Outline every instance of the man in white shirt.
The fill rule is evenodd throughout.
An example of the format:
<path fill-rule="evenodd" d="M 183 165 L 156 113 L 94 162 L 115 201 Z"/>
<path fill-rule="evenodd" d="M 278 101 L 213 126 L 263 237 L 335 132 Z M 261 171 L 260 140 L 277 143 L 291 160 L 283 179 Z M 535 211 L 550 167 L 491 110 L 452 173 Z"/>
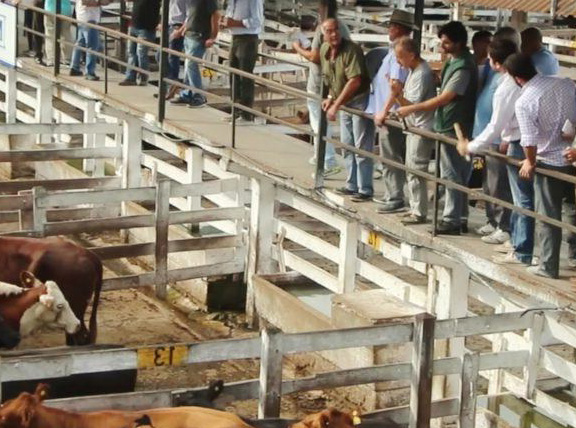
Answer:
<path fill-rule="evenodd" d="M 229 55 L 230 67 L 237 68 L 248 73 L 252 73 L 257 60 L 258 50 L 258 37 L 264 26 L 264 11 L 263 0 L 229 0 L 224 17 L 221 23 L 221 29 L 229 29 L 232 36 L 232 41 Z M 233 75 L 235 92 L 232 96 L 233 100 L 247 107 L 252 108 L 254 101 L 254 80 Z M 242 111 L 239 115 L 242 123 L 253 120 L 253 114 Z"/>
<path fill-rule="evenodd" d="M 513 77 L 506 73 L 504 63 L 508 57 L 518 52 L 518 45 L 509 39 L 496 39 L 489 45 L 489 53 L 490 65 L 495 71 L 503 76 L 502 81 L 494 93 L 493 102 L 493 111 L 490 122 L 480 134 L 471 142 L 463 141 L 459 142 L 458 149 L 459 153 L 464 156 L 470 153 L 476 153 L 490 148 L 491 144 L 500 141 L 500 151 L 515 159 L 523 160 L 524 156 L 520 141 L 520 129 L 515 114 L 515 104 L 521 93 L 521 89 L 515 82 Z M 506 255 L 495 255 L 492 260 L 500 264 L 523 264 L 530 265 L 532 259 L 534 242 L 534 219 L 528 216 L 512 213 L 512 234 L 511 239 L 512 247 Z M 507 165 L 508 176 L 514 205 L 534 211 L 534 193 L 532 180 L 524 180 L 519 177 L 518 168 L 512 165 Z"/>
<path fill-rule="evenodd" d="M 423 102 L 432 98 L 436 95 L 436 87 L 434 75 L 428 64 L 421 57 L 419 53 L 419 47 L 416 41 L 406 36 L 396 41 L 395 48 L 396 59 L 400 65 L 410 70 L 408 77 L 403 88 L 401 84 L 397 81 L 392 84 L 391 89 L 394 96 L 402 106 Z M 406 173 L 410 211 L 402 215 L 402 224 L 420 224 L 426 221 L 428 209 L 428 198 L 426 180 L 418 177 L 413 174 Z M 427 172 L 434 144 L 432 140 L 413 134 L 407 134 L 406 139 L 406 152 L 405 165 L 410 168 L 425 172 Z M 410 115 L 406 118 L 410 125 L 422 129 L 433 130 L 434 111 L 420 111 Z"/>
<path fill-rule="evenodd" d="M 94 24 L 98 24 L 101 16 L 101 8 L 99 0 L 76 0 L 76 17 L 78 21 Z M 87 26 L 79 25 L 77 31 L 77 35 L 76 46 L 84 47 L 96 52 L 100 50 L 99 34 L 98 30 Z M 95 73 L 97 61 L 97 56 L 92 53 L 86 53 L 86 79 L 96 81 L 100 79 Z M 72 76 L 82 76 L 83 74 L 80 68 L 80 63 L 82 55 L 82 50 L 75 48 L 72 55 L 70 74 Z"/>
<path fill-rule="evenodd" d="M 526 158 L 522 163 L 519 173 L 521 178 L 528 179 L 533 178 L 536 167 L 569 175 L 576 175 L 576 169 L 565 157 L 565 150 L 572 144 L 564 139 L 563 130 L 566 120 L 576 124 L 576 87 L 571 80 L 545 76 L 538 74 L 530 56 L 523 54 L 516 54 L 509 57 L 504 64 L 509 73 L 522 88 L 522 92 L 515 105 L 515 111 L 521 133 L 521 142 Z M 535 207 L 539 214 L 561 221 L 563 209 L 569 223 L 576 224 L 575 188 L 573 183 L 539 173 L 534 178 Z M 530 273 L 543 277 L 555 279 L 559 277 L 560 251 L 563 230 L 544 221 L 541 226 L 540 235 L 541 249 L 539 266 L 527 267 Z M 576 258 L 576 234 L 568 233 L 569 250 L 567 254 L 572 267 Z"/>

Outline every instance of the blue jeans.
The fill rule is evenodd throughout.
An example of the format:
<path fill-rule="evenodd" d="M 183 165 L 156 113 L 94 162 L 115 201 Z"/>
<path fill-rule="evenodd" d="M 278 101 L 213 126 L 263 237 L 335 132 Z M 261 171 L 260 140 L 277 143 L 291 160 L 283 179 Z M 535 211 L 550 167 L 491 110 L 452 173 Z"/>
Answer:
<path fill-rule="evenodd" d="M 463 186 L 467 186 L 471 171 L 471 163 L 459 154 L 454 146 L 446 144 L 441 144 L 440 165 L 440 172 L 441 178 L 448 180 Z M 467 220 L 468 213 L 467 202 L 468 201 L 467 194 L 453 188 L 446 187 L 445 196 L 445 203 L 443 213 L 443 221 L 453 226 L 460 226 L 462 222 Z M 449 137 L 456 138 L 454 134 L 448 134 Z"/>
<path fill-rule="evenodd" d="M 316 152 L 316 147 L 318 143 L 318 138 L 315 136 L 318 134 L 318 130 L 321 108 L 321 103 L 315 100 L 309 99 L 308 98 L 307 103 L 309 114 L 309 119 L 312 130 L 315 134 L 314 139 L 315 154 Z M 338 166 L 335 149 L 332 143 L 327 142 L 325 151 L 324 166 L 325 169 L 329 169 Z M 329 125 L 328 123 L 326 136 L 330 138 L 332 136 L 330 123 Z"/>
<path fill-rule="evenodd" d="M 144 70 L 148 70 L 149 68 L 148 52 L 149 48 L 142 44 L 130 40 L 128 46 L 128 65 L 134 67 L 138 67 Z M 155 38 L 155 31 L 130 27 L 129 32 L 129 36 L 140 38 L 150 42 L 153 42 Z M 125 76 L 126 80 L 136 81 L 137 71 L 130 67 L 128 67 Z M 149 79 L 147 74 L 141 74 L 140 78 L 145 81 Z"/>
<path fill-rule="evenodd" d="M 198 58 L 202 58 L 206 50 L 205 41 L 201 38 L 195 35 L 189 35 L 187 34 L 184 39 L 184 49 L 186 54 Z M 185 84 L 202 90 L 202 79 L 198 63 L 190 60 L 186 59 L 185 64 Z M 205 101 L 205 97 L 201 94 L 197 93 L 190 89 L 186 89 L 180 92 L 180 98 L 190 101 L 194 99 L 201 101 Z"/>
<path fill-rule="evenodd" d="M 530 264 L 533 256 L 535 224 L 535 218 L 527 216 L 513 211 L 511 215 L 511 242 L 515 249 L 515 256 L 523 263 Z M 514 205 L 523 208 L 534 211 L 534 184 L 533 180 L 526 180 L 519 177 L 519 167 L 507 164 L 508 177 Z M 510 143 L 508 147 L 507 156 L 514 159 L 523 160 L 525 159 L 524 151 L 518 140 Z"/>
<path fill-rule="evenodd" d="M 100 51 L 99 38 L 99 34 L 98 30 L 84 26 L 78 26 L 77 35 L 76 46 L 83 47 L 96 51 Z M 86 75 L 95 75 L 95 71 L 97 60 L 97 56 L 91 53 L 86 53 Z M 71 68 L 76 71 L 80 71 L 80 64 L 82 55 L 84 51 L 75 48 L 72 55 Z M 94 20 L 88 23 L 97 24 Z"/>
<path fill-rule="evenodd" d="M 340 112 L 341 142 L 369 152 L 373 152 L 373 147 L 375 135 L 375 126 L 374 121 L 342 111 Z M 371 196 L 373 195 L 373 162 L 371 158 L 366 158 L 346 150 L 344 155 L 346 168 L 348 174 L 346 184 L 346 188 L 350 191 Z M 368 98 L 367 96 L 348 104 L 348 107 L 364 111 Z"/>

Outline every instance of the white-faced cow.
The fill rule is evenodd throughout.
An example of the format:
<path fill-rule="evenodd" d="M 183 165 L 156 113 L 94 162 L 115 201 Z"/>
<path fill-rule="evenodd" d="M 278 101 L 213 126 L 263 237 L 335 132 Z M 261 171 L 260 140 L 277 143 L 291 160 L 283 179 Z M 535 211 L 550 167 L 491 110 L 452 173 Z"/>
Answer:
<path fill-rule="evenodd" d="M 97 310 L 102 283 L 102 264 L 96 255 L 66 239 L 58 237 L 51 237 L 42 239 L 9 237 L 0 237 L 0 281 L 15 284 L 19 283 L 21 271 L 29 271 L 42 282 L 53 281 L 58 284 L 71 309 L 81 323 L 79 331 L 74 334 L 67 334 L 67 345 L 83 345 L 95 342 L 97 334 Z M 93 294 L 94 296 L 88 330 L 84 323 L 84 315 Z"/>

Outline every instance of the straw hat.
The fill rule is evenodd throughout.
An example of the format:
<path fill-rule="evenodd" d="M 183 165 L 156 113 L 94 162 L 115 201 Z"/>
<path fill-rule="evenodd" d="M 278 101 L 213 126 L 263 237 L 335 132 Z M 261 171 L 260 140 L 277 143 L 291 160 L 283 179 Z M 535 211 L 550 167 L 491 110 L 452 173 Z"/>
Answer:
<path fill-rule="evenodd" d="M 390 24 L 394 23 L 395 24 L 401 25 L 411 30 L 418 30 L 419 28 L 415 25 L 414 20 L 414 15 L 410 12 L 400 9 L 394 9 L 390 18 L 389 23 Z"/>

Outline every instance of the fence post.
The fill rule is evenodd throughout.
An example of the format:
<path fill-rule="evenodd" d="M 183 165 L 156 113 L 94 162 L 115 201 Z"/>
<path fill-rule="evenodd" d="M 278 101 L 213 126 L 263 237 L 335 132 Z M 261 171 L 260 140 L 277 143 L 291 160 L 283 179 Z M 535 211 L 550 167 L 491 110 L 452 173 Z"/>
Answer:
<path fill-rule="evenodd" d="M 93 159 L 94 164 L 94 168 L 92 174 L 93 177 L 105 177 L 105 159 Z M 99 133 L 94 135 L 94 148 L 104 148 L 106 144 L 106 134 Z M 105 123 L 105 120 L 99 119 L 101 120 L 96 120 L 96 122 Z"/>
<path fill-rule="evenodd" d="M 18 192 L 19 196 L 27 197 L 27 203 L 24 204 L 25 206 L 19 210 L 19 228 L 21 231 L 26 230 L 34 230 L 34 221 L 33 204 L 34 206 L 33 198 L 33 194 L 32 190 L 23 190 Z"/>
<path fill-rule="evenodd" d="M 60 44 L 61 30 L 61 22 L 60 17 L 54 16 L 54 41 L 54 66 L 53 73 L 54 71 L 54 76 L 58 76 L 60 73 L 60 63 L 61 57 L 60 50 L 61 42 Z M 55 14 L 60 16 L 61 12 L 61 0 L 55 0 Z M 51 19 L 52 17 L 47 16 Z M 50 58 L 47 59 L 50 60 Z"/>
<path fill-rule="evenodd" d="M 326 148 L 327 140 L 326 142 L 328 125 L 326 114 L 320 106 L 320 111 L 318 127 L 318 133 L 313 137 L 317 139 L 317 144 L 315 145 L 316 167 L 314 176 L 315 184 L 315 189 L 319 189 L 323 188 L 324 178 L 324 168 Z M 327 88 L 325 88 L 323 80 L 321 83 L 321 94 L 323 100 L 327 95 Z"/>
<path fill-rule="evenodd" d="M 43 78 L 38 79 L 39 86 L 37 89 L 37 93 L 35 115 L 35 123 L 52 123 L 52 102 L 53 88 L 52 83 Z M 37 139 L 37 143 L 42 144 L 46 144 L 51 142 L 51 134 L 40 134 Z"/>
<path fill-rule="evenodd" d="M 462 372 L 461 383 L 459 425 L 460 428 L 474 428 L 475 424 L 477 389 L 477 382 L 479 367 L 479 355 L 476 353 L 468 353 L 463 356 L 462 365 Z"/>
<path fill-rule="evenodd" d="M 355 285 L 357 259 L 358 237 L 358 223 L 355 221 L 347 221 L 341 233 L 339 249 L 340 257 L 338 268 L 338 293 L 350 293 L 354 291 Z"/>
<path fill-rule="evenodd" d="M 34 231 L 42 237 L 45 235 L 45 225 L 47 221 L 46 212 L 46 208 L 43 203 L 42 199 L 46 194 L 46 189 L 42 187 L 35 187 L 32 189 L 33 199 L 33 226 Z"/>
<path fill-rule="evenodd" d="M 185 156 L 187 168 L 188 180 L 189 183 L 201 183 L 203 178 L 203 151 L 198 147 L 188 147 L 185 152 Z M 188 196 L 187 201 L 187 209 L 191 211 L 199 210 L 202 208 L 201 203 L 201 196 Z M 199 224 L 190 224 L 190 230 L 193 234 L 199 232 Z"/>
<path fill-rule="evenodd" d="M 248 238 L 248 246 L 249 250 L 246 270 L 247 276 L 246 317 L 247 321 L 250 326 L 254 326 L 256 320 L 253 276 L 258 273 L 272 273 L 274 269 L 274 263 L 271 256 L 274 233 L 274 212 L 276 188 L 271 180 L 264 177 L 259 179 L 251 178 L 251 205 L 250 224 Z"/>
<path fill-rule="evenodd" d="M 84 123 L 94 123 L 96 119 L 96 109 L 94 100 L 86 100 L 86 107 L 83 113 L 83 119 Z M 83 136 L 83 148 L 91 148 L 95 147 L 95 133 L 85 133 Z M 85 158 L 83 161 L 83 169 L 84 173 L 89 174 L 93 174 L 95 166 L 95 159 L 91 158 Z"/>
<path fill-rule="evenodd" d="M 165 299 L 167 294 L 168 272 L 168 244 L 170 200 L 171 183 L 169 179 L 160 179 L 156 185 L 156 205 L 155 210 L 156 226 L 155 231 L 156 235 L 155 244 L 155 289 L 157 297 L 161 299 Z"/>
<path fill-rule="evenodd" d="M 528 400 L 532 400 L 535 390 L 536 383 L 538 376 L 539 363 L 541 351 L 541 340 L 544 324 L 544 315 L 540 313 L 534 313 L 531 328 L 526 331 L 524 335 L 528 343 L 529 349 L 529 355 L 526 366 L 524 368 L 523 378 L 524 384 L 524 397 Z"/>
<path fill-rule="evenodd" d="M 5 80 L 6 88 L 5 92 L 6 104 L 6 123 L 17 123 L 17 71 L 15 67 L 8 67 L 7 70 Z"/>
<path fill-rule="evenodd" d="M 122 176 L 122 188 L 133 188 L 140 187 L 141 175 L 141 163 L 140 165 L 142 150 L 142 128 L 140 122 L 136 119 L 128 118 L 124 120 L 123 127 L 122 156 L 123 167 Z"/>
<path fill-rule="evenodd" d="M 282 347 L 282 333 L 276 329 L 263 329 L 261 332 L 261 345 L 260 377 L 259 394 L 258 418 L 268 418 L 279 417 L 281 400 L 282 374 L 282 360 L 283 356 Z"/>
<path fill-rule="evenodd" d="M 235 74 L 231 74 L 231 95 L 232 99 L 231 112 L 231 123 L 232 127 L 231 132 L 232 130 L 231 141 L 231 147 L 235 149 L 236 143 L 236 105 L 235 107 L 236 99 L 236 90 L 237 90 L 236 86 L 237 82 L 236 81 L 237 79 Z"/>
<path fill-rule="evenodd" d="M 168 47 L 169 35 L 168 33 L 169 29 L 168 27 L 169 21 L 168 17 L 169 13 L 169 0 L 162 0 L 161 27 L 161 46 L 160 57 L 159 78 L 158 89 L 159 87 L 158 98 L 158 121 L 163 122 L 165 117 L 166 101 L 166 85 L 164 80 L 168 66 L 168 57 L 166 50 Z"/>
<path fill-rule="evenodd" d="M 427 313 L 417 314 L 414 321 L 413 332 L 412 370 L 410 393 L 410 405 L 409 428 L 428 428 L 430 425 L 432 393 L 432 371 L 434 355 L 434 343 L 435 317 Z"/>
<path fill-rule="evenodd" d="M 502 393 L 503 379 L 503 369 L 499 369 L 497 370 L 492 370 L 489 375 L 488 392 L 488 397 L 494 397 Z M 503 333 L 500 333 L 493 335 L 494 338 L 492 342 L 492 352 L 497 353 L 506 350 L 507 344 Z M 493 398 L 489 398 L 487 408 L 494 413 L 498 413 L 497 404 L 497 400 Z M 500 314 L 504 313 L 506 309 L 504 305 L 500 304 L 495 309 L 495 314 Z"/>

